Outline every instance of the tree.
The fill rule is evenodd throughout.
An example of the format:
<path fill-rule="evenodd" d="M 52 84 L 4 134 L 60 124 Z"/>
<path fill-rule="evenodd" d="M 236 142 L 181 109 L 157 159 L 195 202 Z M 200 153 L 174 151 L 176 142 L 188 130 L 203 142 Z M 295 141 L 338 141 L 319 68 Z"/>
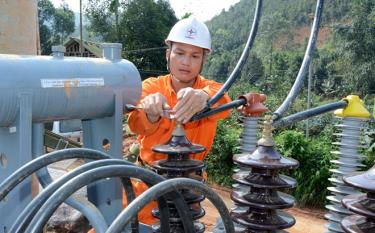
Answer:
<path fill-rule="evenodd" d="M 93 37 L 101 41 L 112 42 L 120 42 L 120 29 L 119 22 L 122 12 L 127 6 L 127 0 L 88 0 L 88 1 L 85 7 L 85 12 L 87 17 L 89 21 L 87 28 L 90 33 L 94 35 Z"/>
<path fill-rule="evenodd" d="M 373 93 L 375 93 L 375 29 L 375 2 L 371 0 L 355 0 L 353 3 L 349 16 L 352 20 L 349 26 L 340 27 L 335 30 L 335 37 L 337 40 L 339 61 L 337 63 L 337 69 L 343 71 L 343 85 L 348 93 L 356 93 L 362 95 Z"/>
<path fill-rule="evenodd" d="M 41 54 L 46 55 L 50 55 L 52 45 L 62 44 L 69 34 L 74 33 L 74 13 L 70 10 L 65 2 L 58 8 L 54 7 L 50 0 L 38 0 L 38 11 L 39 29 L 41 48 Z"/>
<path fill-rule="evenodd" d="M 41 52 L 43 55 L 50 54 L 51 50 L 52 42 L 50 39 L 52 37 L 52 33 L 51 29 L 49 25 L 49 22 L 51 22 L 55 13 L 55 9 L 52 3 L 48 0 L 38 0 L 38 13 L 40 41 L 41 47 Z"/>
<path fill-rule="evenodd" d="M 127 50 L 136 50 L 148 48 L 161 48 L 165 47 L 164 41 L 168 34 L 168 33 L 177 20 L 168 2 L 161 0 L 155 2 L 152 0 L 138 0 L 136 1 L 131 1 L 128 6 L 121 20 L 122 42 L 123 40 Z M 142 70 L 155 71 L 155 76 L 160 71 L 166 71 L 165 51 L 162 49 L 160 50 L 154 50 L 153 52 L 141 53 L 125 53 L 126 57 L 133 62 Z M 145 74 L 146 77 L 149 74 Z"/>
<path fill-rule="evenodd" d="M 63 44 L 65 39 L 67 38 L 67 36 L 74 32 L 75 26 L 74 16 L 74 12 L 73 11 L 69 9 L 68 5 L 64 2 L 63 3 L 60 7 L 55 10 L 53 25 L 54 33 L 54 39 L 57 45 L 58 44 Z"/>
<path fill-rule="evenodd" d="M 167 73 L 165 58 L 165 45 L 164 41 L 169 31 L 177 20 L 174 12 L 170 6 L 168 1 L 162 0 L 155 1 L 153 0 L 129 0 L 125 1 L 117 0 L 89 0 L 89 5 L 85 8 L 90 24 L 88 28 L 99 40 L 109 42 L 118 42 L 123 44 L 123 56 L 135 64 L 141 72 L 143 78 L 150 76 L 157 75 L 161 73 Z"/>

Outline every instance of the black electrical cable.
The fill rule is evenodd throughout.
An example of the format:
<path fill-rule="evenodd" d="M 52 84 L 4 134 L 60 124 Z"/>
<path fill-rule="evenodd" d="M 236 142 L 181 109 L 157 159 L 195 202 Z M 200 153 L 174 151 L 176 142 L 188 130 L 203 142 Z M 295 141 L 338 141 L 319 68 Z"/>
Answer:
<path fill-rule="evenodd" d="M 131 181 L 129 178 L 120 178 L 123 185 L 126 197 L 127 203 L 129 203 L 133 201 L 136 197 Z M 139 226 L 138 215 L 134 215 L 132 220 L 131 223 L 131 232 L 134 233 L 138 233 L 139 231 Z M 166 219 L 161 219 L 162 224 L 161 224 L 162 226 L 166 225 L 162 222 Z M 169 211 L 167 211 L 167 212 L 169 216 Z M 166 221 L 168 221 L 167 219 Z"/>
<path fill-rule="evenodd" d="M 172 191 L 183 189 L 190 189 L 198 193 L 202 194 L 215 206 L 219 213 L 223 221 L 225 229 L 227 233 L 234 233 L 234 226 L 227 208 L 222 200 L 219 195 L 205 185 L 198 181 L 186 178 L 175 178 L 160 183 L 150 188 L 138 197 L 124 210 L 121 213 L 113 222 L 108 229 L 106 233 L 114 233 L 121 232 L 134 214 L 135 214 L 141 209 L 148 203 L 156 197 L 160 197 Z"/>
<path fill-rule="evenodd" d="M 86 199 L 81 199 L 79 200 L 73 196 L 65 200 L 65 204 L 69 205 L 71 207 L 82 213 L 84 217 L 86 217 L 87 220 L 92 223 L 92 227 L 98 229 L 102 229 L 101 225 L 107 225 L 106 221 L 101 213 L 93 203 Z M 47 167 L 44 167 L 36 171 L 36 175 L 40 184 L 45 188 L 52 183 L 53 183 L 53 179 L 48 170 Z M 41 155 L 37 156 L 33 155 L 33 160 Z M 138 224 L 138 220 L 137 222 L 134 224 Z"/>
<path fill-rule="evenodd" d="M 284 118 L 281 118 L 273 123 L 273 126 L 276 128 L 287 126 L 297 121 L 301 121 L 308 118 L 328 112 L 334 110 L 342 108 L 344 108 L 348 105 L 347 101 L 342 101 L 331 103 L 314 108 L 301 112 L 294 114 Z"/>
<path fill-rule="evenodd" d="M 299 71 L 296 79 L 288 95 L 284 101 L 281 105 L 273 114 L 274 120 L 281 118 L 295 99 L 302 86 L 305 75 L 306 77 L 307 70 L 311 62 L 314 50 L 318 35 L 321 19 L 322 14 L 323 10 L 324 0 L 318 0 L 317 2 L 315 15 L 313 25 L 311 31 L 309 40 L 302 64 Z"/>
<path fill-rule="evenodd" d="M 229 89 L 235 81 L 240 74 L 242 69 L 245 64 L 249 54 L 251 48 L 252 48 L 257 32 L 259 23 L 261 16 L 261 12 L 262 8 L 263 0 L 257 0 L 254 16 L 253 22 L 249 36 L 244 49 L 239 60 L 234 69 L 227 80 L 217 93 L 210 99 L 208 100 L 207 104 L 207 108 L 209 108 L 215 104 Z"/>
<path fill-rule="evenodd" d="M 129 165 L 135 165 L 131 163 L 123 160 L 115 159 L 106 159 L 104 160 L 94 161 L 83 165 L 66 174 L 62 177 L 49 185 L 32 200 L 21 213 L 17 218 L 8 232 L 17 233 L 22 233 L 30 222 L 32 218 L 35 214 L 49 197 L 51 195 L 60 187 L 65 183 L 71 179 L 88 170 L 103 166 L 114 165 L 118 164 Z M 130 179 L 123 178 L 129 182 L 123 182 L 126 195 L 127 195 L 127 200 L 129 203 L 135 199 L 134 191 L 130 182 Z M 98 233 L 105 232 L 108 226 L 107 225 L 99 224 L 100 228 L 94 230 Z M 97 209 L 92 209 L 92 211 L 97 211 Z M 106 224 L 104 217 L 102 218 Z M 95 224 L 91 223 L 93 226 Z M 96 220 L 99 221 L 99 219 Z"/>
<path fill-rule="evenodd" d="M 114 165 L 110 166 L 102 167 L 87 171 L 70 180 L 53 193 L 37 212 L 25 232 L 41 232 L 48 219 L 62 202 L 77 190 L 88 184 L 104 178 L 117 177 L 130 177 L 144 181 L 145 183 L 153 185 L 165 180 L 162 176 L 158 175 L 151 171 L 134 166 L 120 165 Z M 189 208 L 180 193 L 174 192 L 169 195 L 168 198 L 173 201 L 182 220 L 183 225 L 186 232 L 191 233 L 195 233 L 192 217 L 189 211 L 185 211 Z"/>
<path fill-rule="evenodd" d="M 0 200 L 6 197 L 9 192 L 32 173 L 37 172 L 38 177 L 43 186 L 45 187 L 53 182 L 46 168 L 46 166 L 52 163 L 66 159 L 79 158 L 96 160 L 101 159 L 106 159 L 111 158 L 108 154 L 98 151 L 90 149 L 82 148 L 74 148 L 58 151 L 52 152 L 39 157 L 31 161 L 16 171 L 5 180 L 0 186 Z M 105 221 L 100 221 L 104 219 L 99 211 L 92 211 L 97 208 L 90 202 L 85 200 L 79 201 L 70 198 L 66 200 L 67 204 L 80 211 L 86 218 L 91 220 L 91 223 L 95 219 L 94 223 L 94 227 L 100 229 L 100 225 L 103 225 Z"/>
<path fill-rule="evenodd" d="M 59 161 L 68 159 L 79 158 L 96 160 L 103 159 L 108 159 L 112 158 L 107 154 L 99 151 L 85 148 L 71 148 L 73 149 L 68 149 L 57 151 L 52 152 L 39 157 L 29 162 L 14 172 L 6 179 L 0 184 L 0 202 L 5 197 L 6 197 L 9 192 L 21 182 L 30 175 L 36 171 L 46 166 Z"/>
<path fill-rule="evenodd" d="M 65 204 L 66 204 L 80 212 L 90 221 L 93 225 L 92 225 L 94 228 L 101 229 L 101 225 L 107 225 L 107 224 L 100 211 L 96 211 L 94 210 L 98 208 L 88 200 L 84 199 L 78 200 L 73 196 L 65 200 Z M 53 183 L 53 179 L 49 173 L 47 167 L 44 167 L 37 171 L 36 170 L 36 175 L 40 184 L 45 188 L 52 183 Z"/>
<path fill-rule="evenodd" d="M 246 99 L 244 98 L 240 98 L 238 99 L 233 101 L 229 103 L 222 105 L 219 106 L 219 107 L 212 109 L 211 110 L 202 112 L 195 115 L 189 120 L 191 121 L 195 121 L 215 114 L 226 110 L 241 106 L 246 104 Z"/>

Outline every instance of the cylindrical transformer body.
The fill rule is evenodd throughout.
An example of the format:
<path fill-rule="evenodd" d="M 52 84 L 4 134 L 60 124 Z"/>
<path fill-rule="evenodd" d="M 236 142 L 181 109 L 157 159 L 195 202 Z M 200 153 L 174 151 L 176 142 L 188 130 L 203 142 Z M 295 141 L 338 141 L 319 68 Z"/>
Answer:
<path fill-rule="evenodd" d="M 0 127 L 4 127 L 11 126 L 16 120 L 20 104 L 20 96 L 25 95 L 32 98 L 32 116 L 33 122 L 45 122 L 57 120 L 72 119 L 91 119 L 100 118 L 113 115 L 115 106 L 115 95 L 121 96 L 123 104 L 136 104 L 140 97 L 141 93 L 141 80 L 139 72 L 133 64 L 126 60 L 118 59 L 84 58 L 37 56 L 0 55 Z"/>

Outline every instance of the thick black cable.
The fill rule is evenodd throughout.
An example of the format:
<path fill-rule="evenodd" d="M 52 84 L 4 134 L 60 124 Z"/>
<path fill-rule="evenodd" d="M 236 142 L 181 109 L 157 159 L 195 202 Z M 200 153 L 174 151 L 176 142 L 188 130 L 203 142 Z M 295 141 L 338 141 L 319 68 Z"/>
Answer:
<path fill-rule="evenodd" d="M 131 181 L 129 178 L 120 178 L 124 189 L 127 202 L 128 203 L 132 202 L 136 197 Z M 131 223 L 131 232 L 134 233 L 138 233 L 139 231 L 139 226 L 138 215 L 134 215 L 132 220 Z M 164 219 L 161 219 L 161 221 L 164 221 Z M 163 222 L 161 225 L 163 226 Z M 167 212 L 168 214 L 170 213 L 168 212 Z"/>
<path fill-rule="evenodd" d="M 195 115 L 189 120 L 192 121 L 196 121 L 201 119 L 215 114 L 226 110 L 241 106 L 246 104 L 246 99 L 244 98 L 240 98 L 229 103 L 221 105 L 219 107 L 202 112 Z"/>
<path fill-rule="evenodd" d="M 106 226 L 108 225 L 106 221 L 101 213 L 95 205 L 88 200 L 86 199 L 76 200 L 78 199 L 73 196 L 72 196 L 65 200 L 65 204 L 66 204 L 71 207 L 82 213 L 85 218 L 94 225 L 91 225 L 96 229 L 102 229 L 102 226 Z M 48 167 L 44 167 L 40 169 L 35 173 L 37 177 L 40 184 L 45 188 L 54 182 L 54 181 L 47 168 Z"/>
<path fill-rule="evenodd" d="M 318 35 L 323 10 L 324 0 L 317 0 L 315 15 L 313 25 L 311 31 L 309 40 L 302 64 L 300 68 L 296 79 L 288 95 L 284 101 L 281 105 L 273 114 L 274 121 L 281 117 L 282 117 L 289 107 L 292 104 L 301 88 L 305 77 L 307 72 L 307 70 L 310 65 L 313 55 L 314 50 Z"/>
<path fill-rule="evenodd" d="M 108 159 L 112 158 L 107 154 L 99 151 L 85 148 L 71 148 L 73 149 L 68 149 L 57 151 L 52 152 L 39 157 L 29 162 L 15 171 L 6 179 L 0 184 L 0 202 L 5 197 L 6 197 L 9 192 L 21 182 L 30 175 L 36 171 L 46 166 L 59 161 L 69 159 L 77 158 L 97 160 L 102 159 Z"/>
<path fill-rule="evenodd" d="M 291 115 L 287 117 L 281 118 L 273 123 L 274 128 L 284 127 L 289 125 L 297 121 L 301 121 L 311 117 L 315 116 L 334 110 L 342 108 L 344 108 L 349 104 L 345 101 L 341 101 L 337 102 L 331 103 L 314 108 L 301 112 Z"/>
<path fill-rule="evenodd" d="M 227 233 L 234 233 L 234 226 L 227 208 L 222 200 L 219 195 L 205 185 L 198 181 L 186 178 L 175 178 L 160 183 L 150 188 L 138 197 L 124 210 L 121 213 L 113 222 L 108 229 L 106 233 L 114 233 L 121 232 L 134 214 L 138 213 L 144 206 L 156 197 L 160 197 L 173 191 L 184 189 L 189 189 L 193 191 L 204 195 L 215 206 L 219 213 L 223 221 L 225 229 Z"/>
<path fill-rule="evenodd" d="M 102 167 L 87 171 L 72 179 L 66 183 L 53 193 L 38 211 L 30 223 L 25 232 L 41 232 L 45 224 L 53 213 L 62 202 L 77 190 L 88 184 L 104 178 L 119 177 L 132 177 L 143 181 L 148 184 L 156 184 L 166 179 L 159 175 L 158 175 L 151 171 L 134 166 L 120 165 L 114 165 L 110 166 Z M 195 233 L 192 217 L 189 211 L 185 211 L 189 208 L 180 193 L 174 192 L 167 198 L 174 201 L 174 203 L 183 222 L 184 229 L 189 233 Z"/>
<path fill-rule="evenodd" d="M 62 177 L 49 185 L 32 200 L 21 213 L 17 218 L 8 232 L 16 233 L 20 233 L 25 232 L 26 227 L 30 222 L 32 218 L 35 214 L 49 197 L 60 187 L 65 183 L 71 179 L 84 172 L 95 168 L 104 166 L 120 164 L 127 165 L 135 165 L 131 163 L 123 160 L 115 159 L 106 159 L 104 160 L 94 161 L 83 165 L 66 174 Z M 123 179 L 129 181 L 129 183 L 125 182 L 123 184 L 129 203 L 135 199 L 134 191 L 128 177 Z M 100 229 L 94 228 L 97 233 L 105 232 L 108 226 L 106 225 Z M 105 223 L 104 216 L 103 218 Z"/>
<path fill-rule="evenodd" d="M 244 66 L 248 57 L 251 48 L 252 48 L 257 32 L 261 15 L 263 0 L 257 0 L 254 16 L 253 22 L 249 36 L 244 49 L 239 60 L 234 69 L 227 80 L 217 93 L 210 99 L 208 100 L 207 104 L 207 108 L 209 108 L 215 104 L 229 89 L 235 81 L 240 74 L 242 69 Z"/>

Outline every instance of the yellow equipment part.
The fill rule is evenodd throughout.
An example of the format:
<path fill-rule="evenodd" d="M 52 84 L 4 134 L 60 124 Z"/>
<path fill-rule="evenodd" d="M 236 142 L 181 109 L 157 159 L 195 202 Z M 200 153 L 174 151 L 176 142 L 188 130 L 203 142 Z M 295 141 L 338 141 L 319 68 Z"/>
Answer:
<path fill-rule="evenodd" d="M 337 116 L 342 117 L 349 117 L 366 118 L 370 118 L 370 113 L 366 108 L 362 100 L 356 95 L 350 95 L 343 99 L 344 100 L 348 102 L 348 103 L 347 107 L 343 109 L 338 109 L 333 113 Z"/>

